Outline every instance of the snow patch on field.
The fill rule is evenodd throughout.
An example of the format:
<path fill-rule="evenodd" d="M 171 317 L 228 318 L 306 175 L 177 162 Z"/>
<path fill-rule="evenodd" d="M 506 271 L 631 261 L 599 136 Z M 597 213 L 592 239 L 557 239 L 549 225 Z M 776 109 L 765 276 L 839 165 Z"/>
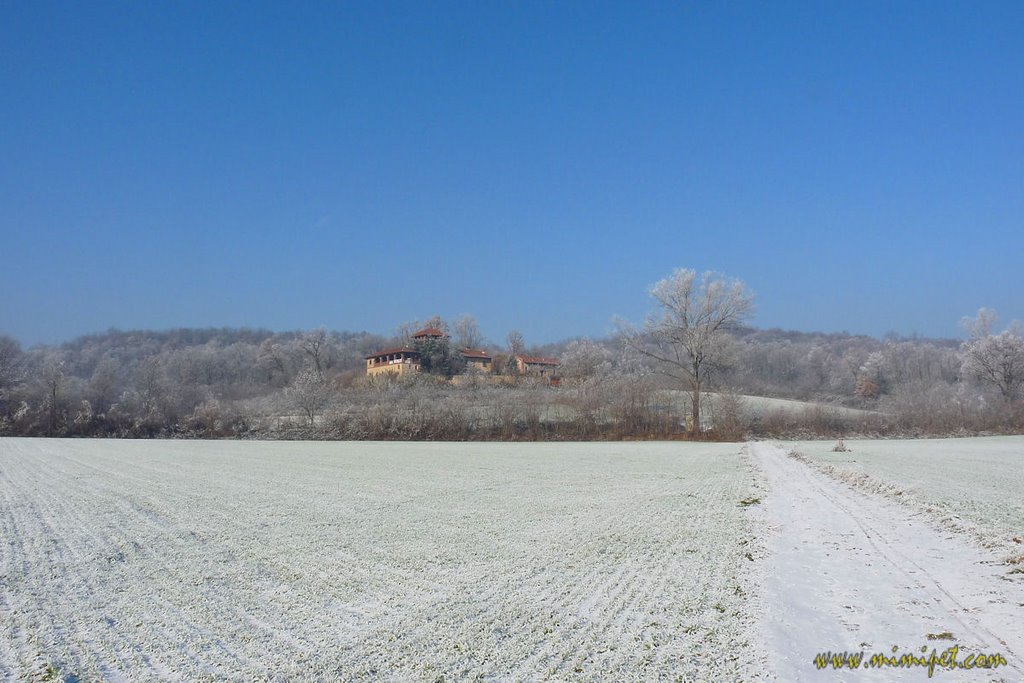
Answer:
<path fill-rule="evenodd" d="M 847 418 L 863 418 L 880 415 L 878 412 L 825 403 L 749 395 L 739 395 L 744 413 L 749 417 L 764 417 L 773 413 L 800 415 L 816 411 L 823 411 Z M 688 414 L 691 398 L 690 392 L 677 390 L 663 390 L 662 394 L 670 399 L 674 408 L 681 414 Z M 717 393 L 709 392 L 703 395 L 704 406 L 714 413 L 722 399 Z"/>

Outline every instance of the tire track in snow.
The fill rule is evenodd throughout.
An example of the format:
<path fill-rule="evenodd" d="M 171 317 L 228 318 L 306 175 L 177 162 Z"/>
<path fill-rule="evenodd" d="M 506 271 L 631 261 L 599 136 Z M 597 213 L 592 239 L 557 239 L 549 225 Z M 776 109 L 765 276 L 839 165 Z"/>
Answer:
<path fill-rule="evenodd" d="M 766 567 L 766 634 L 779 680 L 804 680 L 823 674 L 813 668 L 812 659 L 818 652 L 841 651 L 889 652 L 893 645 L 903 654 L 927 645 L 940 651 L 953 643 L 929 642 L 926 635 L 951 631 L 964 653 L 1003 653 L 1009 666 L 989 673 L 994 681 L 1024 677 L 1024 631 L 1022 627 L 1024 586 L 1004 579 L 1005 570 L 993 555 L 956 536 L 938 532 L 893 502 L 859 492 L 806 466 L 777 446 L 754 442 L 749 449 L 765 476 L 770 490 L 763 511 L 769 525 L 776 529 Z M 916 680 L 923 672 L 887 669 L 888 680 Z M 860 671 L 848 675 L 852 681 L 866 674 Z"/>

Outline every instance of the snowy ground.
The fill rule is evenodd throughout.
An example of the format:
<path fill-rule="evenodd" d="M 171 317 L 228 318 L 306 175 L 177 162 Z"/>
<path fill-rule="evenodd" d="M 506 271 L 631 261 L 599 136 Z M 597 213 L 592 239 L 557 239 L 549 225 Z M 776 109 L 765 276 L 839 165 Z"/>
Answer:
<path fill-rule="evenodd" d="M 755 416 L 763 416 L 774 412 L 778 412 L 798 415 L 810 411 L 820 410 L 830 412 L 845 418 L 863 418 L 879 414 L 872 411 L 829 404 L 759 396 L 749 396 L 743 395 L 742 399 L 744 407 L 748 415 Z"/>
<path fill-rule="evenodd" d="M 434 444 L 115 441 L 1 439 L 0 444 L 0 679 L 73 680 L 597 680 L 755 680 L 765 657 L 757 639 L 755 558 L 760 553 L 750 509 L 738 504 L 752 494 L 754 470 L 737 445 L 653 444 Z"/>
<path fill-rule="evenodd" d="M 764 507 L 760 511 L 769 527 L 768 554 L 762 568 L 764 575 L 765 640 L 772 659 L 770 668 L 780 681 L 821 680 L 925 680 L 926 670 L 918 668 L 822 672 L 815 668 L 814 655 L 827 651 L 879 653 L 920 654 L 920 647 L 941 651 L 955 643 L 965 653 L 1002 653 L 1009 665 L 995 671 L 941 671 L 934 674 L 941 680 L 1024 681 L 1024 575 L 1014 572 L 1002 553 L 976 545 L 972 537 L 942 528 L 940 519 L 879 495 L 855 489 L 842 480 L 824 474 L 788 454 L 789 448 L 765 443 L 749 444 L 751 455 L 761 471 L 767 488 Z M 1021 490 L 1000 492 L 1011 505 L 1019 505 Z M 921 474 L 923 481 L 938 474 Z M 932 456 L 939 464 L 946 458 Z"/>
<path fill-rule="evenodd" d="M 679 681 L 927 680 L 926 670 L 819 671 L 812 661 L 819 652 L 913 653 L 920 646 L 1004 655 L 1008 664 L 996 671 L 935 671 L 936 681 L 1024 681 L 1024 565 L 1006 562 L 1024 523 L 1023 438 L 904 442 L 847 442 L 853 453 L 831 454 L 832 443 L 769 444 L 619 443 L 560 444 L 316 443 L 0 439 L 0 680 L 301 680 L 389 681 L 522 680 Z"/>
<path fill-rule="evenodd" d="M 794 415 L 801 415 L 811 411 L 823 411 L 847 418 L 855 419 L 868 417 L 879 414 L 871 411 L 823 403 L 749 395 L 739 395 L 745 415 L 749 417 L 762 417 L 775 413 Z M 691 392 L 678 390 L 664 390 L 663 394 L 679 414 L 684 415 L 688 413 L 691 399 Z M 721 400 L 718 394 L 709 392 L 702 395 L 702 406 L 712 414 Z"/>

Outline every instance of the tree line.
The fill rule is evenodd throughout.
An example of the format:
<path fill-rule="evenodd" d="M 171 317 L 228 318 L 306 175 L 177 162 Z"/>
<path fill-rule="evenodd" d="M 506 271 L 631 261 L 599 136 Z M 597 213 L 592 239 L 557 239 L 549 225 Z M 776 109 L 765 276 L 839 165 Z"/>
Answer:
<path fill-rule="evenodd" d="M 679 270 L 652 286 L 652 312 L 641 326 L 621 324 L 616 333 L 602 339 L 576 339 L 527 348 L 520 333 L 511 331 L 501 345 L 487 342 L 469 315 L 448 324 L 439 318 L 403 324 L 392 336 L 321 329 L 283 333 L 248 329 L 182 329 L 166 331 L 108 331 L 64 343 L 24 349 L 14 338 L 0 334 L 0 434 L 34 436 L 399 439 L 590 439 L 613 438 L 743 438 L 749 436 L 933 435 L 1022 432 L 1024 425 L 1024 333 L 1019 322 L 1000 328 L 995 313 L 985 308 L 963 322 L 965 340 L 802 333 L 747 327 L 754 297 L 741 282 L 716 274 Z M 449 333 L 424 351 L 426 371 L 399 379 L 365 376 L 364 356 L 383 347 L 408 344 L 414 331 L 427 325 Z M 515 372 L 514 356 L 521 353 L 560 357 L 560 386 Z M 456 348 L 484 348 L 494 356 L 494 377 L 464 372 Z M 809 402 L 804 410 L 764 408 L 745 396 L 768 396 Z"/>

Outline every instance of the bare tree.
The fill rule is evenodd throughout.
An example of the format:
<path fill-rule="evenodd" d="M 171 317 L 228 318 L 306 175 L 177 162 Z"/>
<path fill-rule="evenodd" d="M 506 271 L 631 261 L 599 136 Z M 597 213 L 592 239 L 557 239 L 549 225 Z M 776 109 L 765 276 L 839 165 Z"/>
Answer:
<path fill-rule="evenodd" d="M 648 316 L 642 333 L 627 329 L 623 335 L 626 342 L 642 354 L 657 361 L 663 373 L 684 382 L 691 392 L 691 431 L 700 431 L 701 395 L 709 371 L 722 366 L 726 349 L 731 341 L 728 332 L 749 317 L 753 308 L 753 296 L 742 282 L 713 272 L 705 272 L 699 279 L 692 269 L 678 269 L 651 287 L 650 294 L 657 303 L 657 310 Z"/>
<path fill-rule="evenodd" d="M 523 336 L 518 330 L 513 330 L 508 333 L 506 338 L 507 346 L 510 356 L 514 357 L 523 352 L 525 348 L 525 344 Z"/>
<path fill-rule="evenodd" d="M 455 321 L 454 325 L 455 339 L 456 343 L 459 348 L 479 348 L 483 343 L 483 337 L 478 328 L 476 320 L 472 315 L 466 314 Z"/>
<path fill-rule="evenodd" d="M 439 316 L 435 315 L 427 319 L 424 323 L 423 328 L 432 328 L 440 331 L 446 335 L 449 333 L 449 327 L 446 321 L 445 321 Z"/>
<path fill-rule="evenodd" d="M 449 325 L 439 316 L 435 315 L 423 321 L 415 320 L 408 321 L 401 324 L 396 328 L 396 333 L 395 337 L 401 344 L 411 344 L 413 341 L 413 335 L 420 330 L 432 328 L 438 330 L 447 336 L 449 332 Z"/>
<path fill-rule="evenodd" d="M 401 345 L 410 345 L 412 342 L 412 338 L 415 333 L 424 327 L 420 321 L 416 320 L 403 322 L 396 328 L 395 337 Z"/>
<path fill-rule="evenodd" d="M 313 370 L 318 378 L 322 380 L 328 341 L 325 329 L 322 327 L 303 336 L 301 343 L 302 351 L 311 359 Z"/>
<path fill-rule="evenodd" d="M 56 434 L 59 421 L 62 413 L 64 400 L 63 391 L 67 381 L 66 362 L 63 353 L 56 351 L 47 354 L 40 371 L 39 377 L 43 387 L 44 393 L 43 403 L 47 410 L 47 433 L 50 437 Z"/>
<path fill-rule="evenodd" d="M 523 336 L 518 330 L 511 330 L 507 335 L 506 340 L 508 351 L 508 357 L 506 363 L 505 371 L 507 374 L 514 375 L 518 373 L 518 367 L 516 359 L 525 349 L 525 344 Z"/>

